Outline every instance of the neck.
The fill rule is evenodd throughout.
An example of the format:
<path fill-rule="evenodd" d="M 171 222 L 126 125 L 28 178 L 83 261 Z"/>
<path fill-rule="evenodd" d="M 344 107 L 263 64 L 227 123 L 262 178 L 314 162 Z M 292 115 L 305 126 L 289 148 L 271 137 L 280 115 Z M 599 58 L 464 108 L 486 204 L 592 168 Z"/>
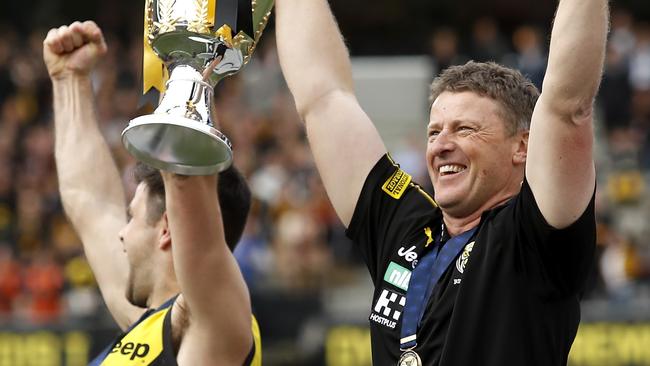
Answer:
<path fill-rule="evenodd" d="M 443 218 L 447 231 L 451 237 L 456 236 L 477 226 L 480 222 L 483 212 L 501 205 L 508 201 L 511 197 L 506 197 L 494 203 L 487 202 L 477 210 L 469 215 L 465 215 L 458 217 L 443 211 Z"/>
<path fill-rule="evenodd" d="M 148 298 L 147 305 L 148 309 L 154 309 L 159 307 L 172 297 L 180 292 L 180 288 L 177 283 L 176 279 L 172 276 L 159 276 L 158 279 L 154 285 L 154 287 L 150 297 Z"/>
<path fill-rule="evenodd" d="M 452 237 L 456 236 L 475 227 L 480 223 L 481 215 L 477 215 L 464 218 L 457 218 L 447 215 L 443 213 L 443 218 L 446 229 L 449 235 Z"/>

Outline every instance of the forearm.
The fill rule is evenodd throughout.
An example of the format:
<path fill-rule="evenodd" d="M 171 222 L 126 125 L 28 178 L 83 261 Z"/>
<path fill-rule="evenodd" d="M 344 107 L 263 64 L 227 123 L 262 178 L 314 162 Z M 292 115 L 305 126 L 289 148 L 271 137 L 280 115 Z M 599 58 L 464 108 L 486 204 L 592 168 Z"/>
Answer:
<path fill-rule="evenodd" d="M 304 116 L 308 108 L 321 98 L 333 91 L 341 90 L 345 92 L 353 93 L 353 86 L 350 61 L 348 53 L 337 25 L 326 0 L 276 0 L 276 33 L 278 49 L 281 66 L 289 87 L 294 97 L 298 111 Z"/>
<path fill-rule="evenodd" d="M 67 215 L 82 240 L 85 253 L 109 309 L 121 327 L 127 326 L 132 319 L 134 312 L 124 297 L 127 272 L 127 262 L 118 238 L 118 232 L 126 223 L 125 211 L 126 205 L 120 177 L 107 145 L 98 128 L 94 110 L 91 84 L 89 77 L 76 77 L 53 82 L 55 125 L 55 155 L 61 200 Z"/>
<path fill-rule="evenodd" d="M 74 223 L 89 216 L 97 216 L 89 214 L 98 210 L 118 210 L 120 216 L 124 218 L 125 197 L 119 173 L 108 146 L 100 132 L 94 110 L 94 99 L 89 76 L 76 76 L 63 80 L 53 81 L 55 124 L 55 155 L 59 185 L 63 203 L 67 213 Z"/>
<path fill-rule="evenodd" d="M 591 116 L 592 105 L 600 83 L 604 60 L 609 18 L 608 0 L 561 0 L 558 9 L 552 32 L 549 56 L 549 61 L 541 98 L 552 109 L 559 113 L 568 115 L 574 120 L 584 119 Z"/>
<path fill-rule="evenodd" d="M 193 316 L 209 323 L 220 322 L 226 324 L 240 316 L 246 318 L 250 317 L 250 302 L 247 289 L 234 257 L 226 245 L 223 226 L 216 187 L 216 176 L 204 176 L 184 177 L 162 171 L 165 187 L 167 216 L 172 242 L 172 252 L 176 274 L 181 290 Z M 233 314 L 233 319 L 223 319 L 219 314 Z"/>

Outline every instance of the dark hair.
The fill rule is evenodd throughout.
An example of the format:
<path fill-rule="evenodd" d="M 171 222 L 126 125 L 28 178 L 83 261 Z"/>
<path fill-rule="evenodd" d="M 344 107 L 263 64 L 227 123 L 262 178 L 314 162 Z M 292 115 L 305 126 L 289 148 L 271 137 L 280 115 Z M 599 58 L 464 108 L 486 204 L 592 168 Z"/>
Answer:
<path fill-rule="evenodd" d="M 219 174 L 217 189 L 223 222 L 225 239 L 229 248 L 233 250 L 241 237 L 244 229 L 251 203 L 251 194 L 245 179 L 233 165 Z M 165 200 L 165 189 L 161 174 L 158 170 L 138 161 L 134 171 L 135 179 L 138 184 L 142 182 L 148 187 L 147 212 L 147 221 L 151 224 L 159 221 L 166 209 Z"/>
<path fill-rule="evenodd" d="M 522 75 L 519 71 L 502 66 L 493 62 L 481 63 L 471 61 L 463 65 L 453 66 L 443 71 L 433 82 L 431 86 L 430 102 L 433 103 L 437 97 L 445 91 L 454 92 L 460 92 L 469 91 L 491 98 L 499 103 L 502 107 L 506 124 L 506 129 L 512 134 L 529 129 L 534 107 L 539 96 L 539 92 L 532 82 Z"/>

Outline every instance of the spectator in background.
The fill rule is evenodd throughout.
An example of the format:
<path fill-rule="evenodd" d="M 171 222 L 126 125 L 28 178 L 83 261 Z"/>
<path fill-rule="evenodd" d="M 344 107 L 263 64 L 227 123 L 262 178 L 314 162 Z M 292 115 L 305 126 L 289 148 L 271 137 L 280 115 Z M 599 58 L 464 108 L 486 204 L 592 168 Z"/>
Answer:
<path fill-rule="evenodd" d="M 15 38 L 15 33 L 11 28 L 0 26 L 0 32 L 4 35 L 0 39 L 0 101 L 4 100 L 14 93 L 15 89 L 15 86 L 11 79 L 10 71 L 12 64 L 11 54 L 12 50 L 13 42 Z"/>
<path fill-rule="evenodd" d="M 636 43 L 636 37 L 634 29 L 634 19 L 630 12 L 622 8 L 617 8 L 612 11 L 610 24 L 611 30 L 609 43 L 616 53 L 620 55 L 622 59 L 628 62 L 629 58 L 635 47 Z"/>
<path fill-rule="evenodd" d="M 430 45 L 433 67 L 433 74 L 436 75 L 441 71 L 453 65 L 465 64 L 468 60 L 467 57 L 459 52 L 459 41 L 457 32 L 453 28 L 447 27 L 441 27 L 434 31 L 431 37 Z"/>
<path fill-rule="evenodd" d="M 12 315 L 15 300 L 21 292 L 21 278 L 20 267 L 14 258 L 11 248 L 7 244 L 6 242 L 0 241 L 0 322 L 5 321 Z"/>
<path fill-rule="evenodd" d="M 638 258 L 630 240 L 618 234 L 613 233 L 609 237 L 602 255 L 598 264 L 601 271 L 607 293 L 612 300 L 618 303 L 627 302 L 631 300 L 635 294 L 633 281 L 638 271 Z"/>
<path fill-rule="evenodd" d="M 61 314 L 62 309 L 61 298 L 61 291 L 64 285 L 62 269 L 53 256 L 51 251 L 46 249 L 41 249 L 34 257 L 32 261 L 25 270 L 25 286 L 28 291 L 27 295 L 28 313 L 32 321 L 38 323 L 42 323 L 56 320 Z"/>
<path fill-rule="evenodd" d="M 614 129 L 627 127 L 630 123 L 631 113 L 631 100 L 632 94 L 629 82 L 629 64 L 628 59 L 621 47 L 617 47 L 613 43 L 609 43 L 607 49 L 605 71 L 598 99 L 598 103 L 604 111 L 604 124 L 607 131 Z"/>
<path fill-rule="evenodd" d="M 505 40 L 500 32 L 497 21 L 493 18 L 489 17 L 481 17 L 474 22 L 472 28 L 472 37 L 470 43 L 469 55 L 472 60 L 479 62 L 486 62 L 490 61 L 497 62 L 507 53 L 509 49 Z"/>
<path fill-rule="evenodd" d="M 13 234 L 14 218 L 14 212 L 15 208 L 14 201 L 14 183 L 12 175 L 13 164 L 12 164 L 10 159 L 2 158 L 6 154 L 2 154 L 2 148 L 0 148 L 0 242 L 5 243 L 2 245 L 8 245 L 7 242 L 14 240 Z M 2 139 L 0 136 L 0 142 Z"/>
<path fill-rule="evenodd" d="M 246 104 L 252 112 L 259 116 L 266 116 L 270 115 L 275 107 L 276 99 L 282 95 L 281 91 L 287 90 L 284 82 L 278 61 L 274 34 L 265 34 L 264 41 L 259 48 L 257 47 L 255 55 L 247 66 L 243 78 L 242 93 Z"/>
<path fill-rule="evenodd" d="M 324 286 L 326 274 L 332 274 L 329 272 L 331 259 L 324 241 L 324 233 L 310 212 L 306 210 L 289 209 L 280 214 L 275 226 L 274 245 L 275 266 L 274 271 L 281 287 L 292 292 L 299 291 L 316 291 Z"/>
<path fill-rule="evenodd" d="M 98 309 L 101 304 L 101 300 L 95 290 L 96 283 L 91 269 L 86 259 L 82 254 L 73 257 L 66 262 L 64 269 L 64 274 L 66 282 L 69 286 L 68 290 L 65 294 L 65 302 L 68 313 L 67 315 L 73 318 L 91 318 L 96 314 Z"/>
<path fill-rule="evenodd" d="M 537 88 L 541 89 L 547 63 L 546 55 L 542 41 L 541 31 L 536 27 L 529 25 L 524 25 L 517 28 L 512 35 L 512 41 L 515 52 L 506 55 L 503 59 L 502 63 L 507 66 L 517 69 L 524 75 L 530 79 Z"/>
<path fill-rule="evenodd" d="M 22 254 L 35 255 L 42 250 L 46 250 L 45 243 L 45 232 L 46 218 L 44 212 L 44 201 L 38 190 L 34 188 L 21 186 L 17 192 L 16 212 L 17 218 L 17 242 L 19 250 Z"/>
<path fill-rule="evenodd" d="M 633 123 L 646 129 L 650 128 L 650 23 L 639 23 L 636 29 L 636 45 L 630 57 L 630 71 L 629 73 L 630 83 L 633 89 L 632 110 Z"/>

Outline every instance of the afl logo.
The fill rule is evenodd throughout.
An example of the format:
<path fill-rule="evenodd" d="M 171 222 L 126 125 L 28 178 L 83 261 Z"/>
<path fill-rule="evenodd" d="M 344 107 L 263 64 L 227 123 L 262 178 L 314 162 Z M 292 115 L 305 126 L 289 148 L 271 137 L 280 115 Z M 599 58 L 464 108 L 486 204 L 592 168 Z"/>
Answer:
<path fill-rule="evenodd" d="M 471 252 L 475 243 L 473 240 L 472 242 L 471 242 L 465 246 L 464 250 L 457 260 L 456 263 L 457 270 L 462 274 L 463 273 L 468 261 Z"/>

